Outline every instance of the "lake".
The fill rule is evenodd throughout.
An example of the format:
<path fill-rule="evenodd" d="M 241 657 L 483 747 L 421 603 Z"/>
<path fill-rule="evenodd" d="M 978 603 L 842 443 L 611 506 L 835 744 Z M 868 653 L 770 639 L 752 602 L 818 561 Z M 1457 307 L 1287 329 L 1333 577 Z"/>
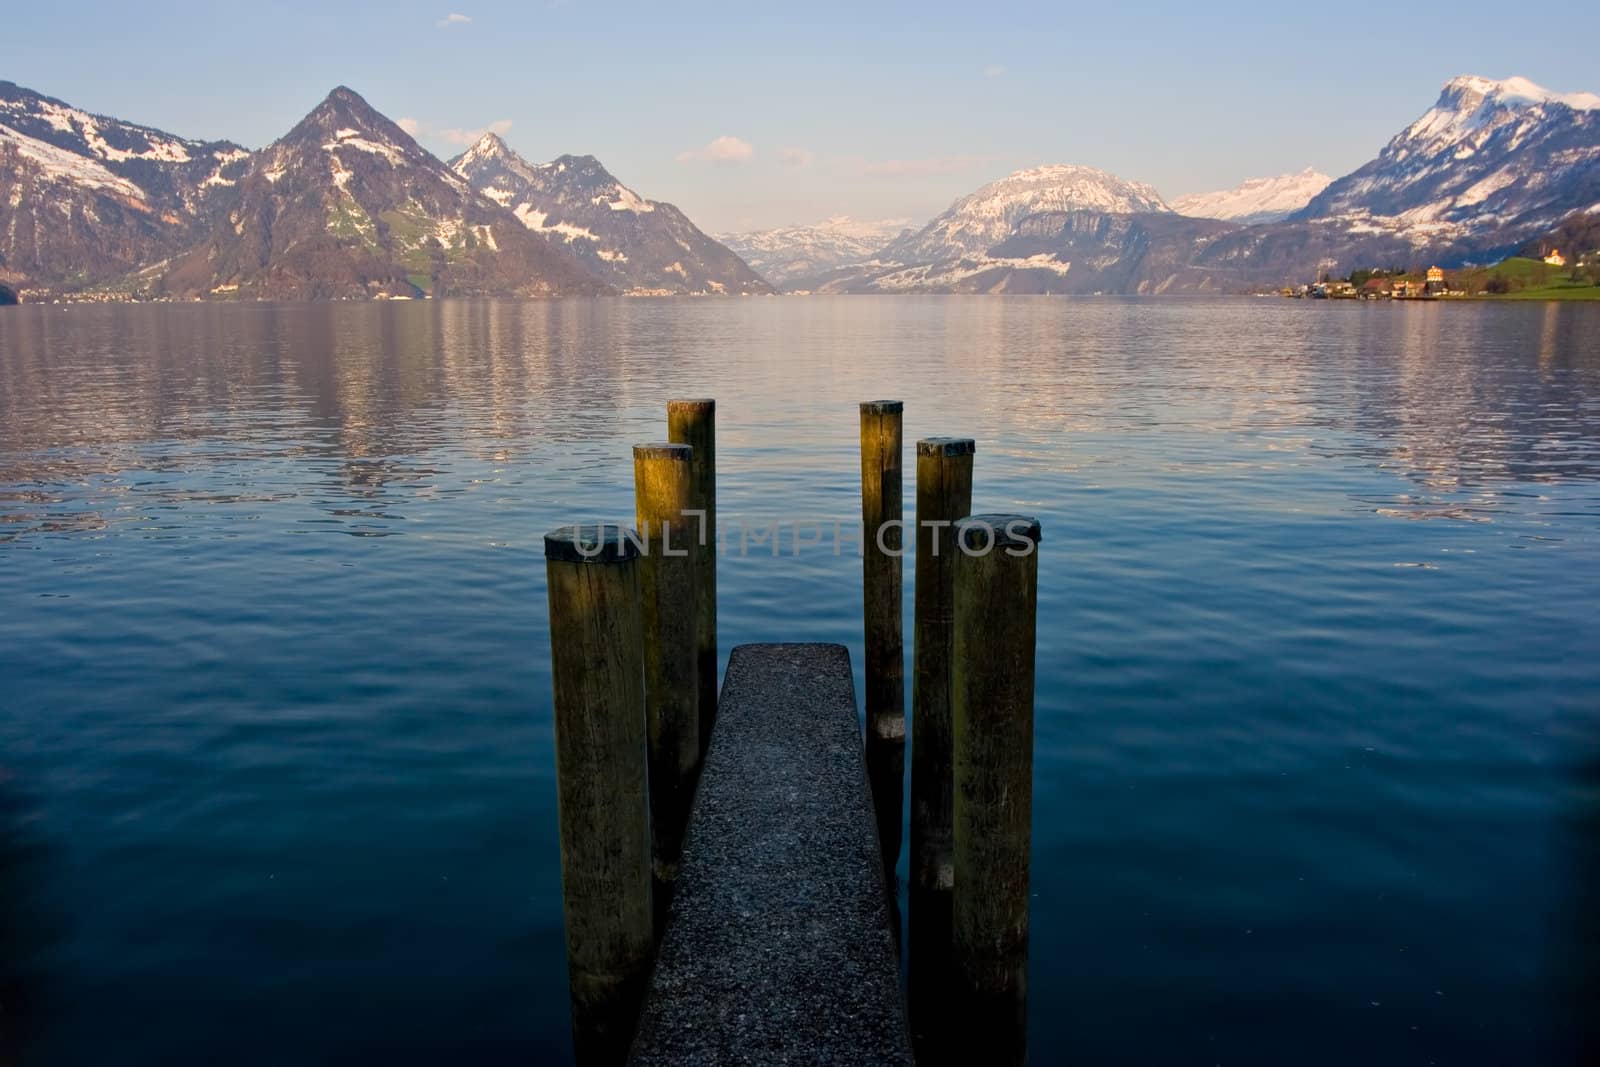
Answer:
<path fill-rule="evenodd" d="M 669 396 L 717 397 L 719 511 L 732 536 L 719 568 L 721 649 L 756 640 L 842 641 L 862 664 L 860 563 L 851 547 L 739 546 L 741 527 L 859 521 L 858 400 L 903 398 L 905 437 L 975 436 L 975 510 L 1029 512 L 1042 520 L 1030 994 L 1034 1062 L 1248 1064 L 1568 1063 L 1600 1047 L 1589 1025 L 1600 940 L 1600 305 L 865 297 L 313 306 L 16 307 L 0 310 L 0 1052 L 37 1064 L 530 1063 L 568 1054 L 542 533 L 574 520 L 632 518 L 631 444 L 663 438 Z"/>

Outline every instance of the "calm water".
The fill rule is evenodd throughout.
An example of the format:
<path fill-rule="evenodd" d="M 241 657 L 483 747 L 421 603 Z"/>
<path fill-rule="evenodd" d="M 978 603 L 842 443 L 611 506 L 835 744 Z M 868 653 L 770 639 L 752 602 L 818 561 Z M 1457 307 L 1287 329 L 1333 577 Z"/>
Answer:
<path fill-rule="evenodd" d="M 720 509 L 735 531 L 720 570 L 722 642 L 840 640 L 860 662 L 860 561 L 827 547 L 737 557 L 738 523 L 858 518 L 857 400 L 904 397 L 906 436 L 976 436 L 976 507 L 1042 517 L 1032 979 L 1035 1062 L 1265 1064 L 1576 1062 L 1600 947 L 1600 307 L 858 298 L 316 307 L 8 308 L 0 315 L 0 1041 L 40 1064 L 528 1063 L 567 1051 L 541 532 L 577 518 L 631 516 L 630 444 L 662 437 L 669 395 L 717 396 Z"/>

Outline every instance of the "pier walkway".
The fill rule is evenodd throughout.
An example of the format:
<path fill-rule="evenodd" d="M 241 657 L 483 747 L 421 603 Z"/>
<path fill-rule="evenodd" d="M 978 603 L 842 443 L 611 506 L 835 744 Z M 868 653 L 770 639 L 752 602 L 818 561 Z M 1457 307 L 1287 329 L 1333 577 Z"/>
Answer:
<path fill-rule="evenodd" d="M 848 650 L 832 644 L 765 644 L 734 647 L 718 703 L 716 725 L 693 806 L 670 914 L 629 1062 L 640 1067 L 673 1064 L 911 1064 L 910 1041 Z"/>

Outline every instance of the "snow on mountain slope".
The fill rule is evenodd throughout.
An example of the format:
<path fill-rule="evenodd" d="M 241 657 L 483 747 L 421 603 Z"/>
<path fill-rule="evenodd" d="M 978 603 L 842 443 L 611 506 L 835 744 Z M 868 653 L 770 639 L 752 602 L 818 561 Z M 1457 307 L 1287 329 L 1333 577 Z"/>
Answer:
<path fill-rule="evenodd" d="M 1152 186 L 1130 181 L 1092 167 L 1057 164 L 1020 171 L 992 183 L 959 200 L 920 231 L 894 241 L 882 251 L 880 258 L 907 264 L 932 263 L 984 251 L 1008 237 L 1021 218 L 1044 212 L 1092 211 L 1107 214 L 1161 213 L 1171 210 Z"/>
<path fill-rule="evenodd" d="M 209 190 L 231 183 L 242 171 L 247 152 L 236 144 L 187 139 L 122 120 L 93 114 L 9 82 L 0 82 L 0 125 L 21 136 L 96 163 L 112 173 L 139 186 L 146 199 L 159 206 L 188 215 L 198 211 Z"/>
<path fill-rule="evenodd" d="M 147 199 L 145 192 L 132 182 L 115 174 L 97 160 L 62 149 L 53 144 L 25 136 L 6 126 L 0 124 L 0 146 L 16 151 L 18 157 L 36 167 L 38 180 L 100 190 L 142 203 Z"/>
<path fill-rule="evenodd" d="M 1293 218 L 1342 220 L 1355 232 L 1394 232 L 1422 242 L 1546 228 L 1568 213 L 1600 200 L 1600 97 L 1590 93 L 1554 93 L 1520 76 L 1499 81 L 1468 75 L 1449 80 L 1433 107 L 1393 138 L 1373 161 L 1333 183 Z"/>
<path fill-rule="evenodd" d="M 1180 214 L 1192 217 L 1234 221 L 1245 225 L 1278 221 L 1302 209 L 1332 182 L 1332 178 L 1308 167 L 1302 171 L 1271 177 L 1249 178 L 1235 188 L 1207 193 L 1190 194 L 1170 201 L 1172 209 Z"/>
<path fill-rule="evenodd" d="M 90 113 L 9 82 L 0 82 L 0 275 L 21 286 L 77 288 L 119 278 L 134 269 L 172 255 L 196 239 L 211 201 L 243 171 L 246 152 L 234 144 L 183 139 L 154 129 Z"/>
<path fill-rule="evenodd" d="M 815 224 L 781 227 L 762 231 L 717 235 L 719 239 L 771 282 L 783 286 L 872 260 L 875 254 L 904 230 L 910 219 L 867 221 L 840 215 Z"/>
<path fill-rule="evenodd" d="M 510 210 L 530 230 L 559 242 L 592 272 L 625 292 L 715 294 L 770 293 L 771 287 L 734 253 L 705 234 L 674 205 L 645 199 L 618 181 L 592 156 L 564 155 L 549 163 L 531 164 L 490 132 L 449 165 L 483 195 Z"/>

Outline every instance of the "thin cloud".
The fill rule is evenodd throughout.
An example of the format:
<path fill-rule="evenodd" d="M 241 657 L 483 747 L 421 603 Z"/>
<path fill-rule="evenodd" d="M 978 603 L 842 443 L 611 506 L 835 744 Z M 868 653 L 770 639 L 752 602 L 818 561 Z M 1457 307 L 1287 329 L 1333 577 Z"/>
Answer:
<path fill-rule="evenodd" d="M 811 166 L 815 158 L 814 153 L 804 148 L 786 146 L 777 149 L 777 155 L 783 165 L 791 168 L 802 169 Z"/>
<path fill-rule="evenodd" d="M 985 163 L 985 157 L 975 156 L 949 156 L 923 159 L 903 160 L 888 160 L 864 165 L 861 172 L 865 175 L 897 177 L 912 176 L 947 175 L 972 169 Z"/>
<path fill-rule="evenodd" d="M 1003 77 L 1007 72 L 1007 68 L 1003 65 L 994 64 L 984 67 L 982 71 L 983 77 L 987 79 L 995 79 Z"/>
<path fill-rule="evenodd" d="M 446 128 L 438 131 L 438 137 L 452 144 L 463 145 L 472 145 L 487 133 L 491 133 L 502 136 L 512 128 L 514 122 L 509 119 L 501 119 L 490 123 L 484 127 L 467 129 L 459 128 Z"/>
<path fill-rule="evenodd" d="M 700 161 L 722 164 L 741 164 L 749 161 L 754 156 L 754 148 L 750 143 L 736 136 L 724 135 L 716 138 L 701 148 L 680 152 L 677 157 L 678 162 L 683 163 Z"/>
<path fill-rule="evenodd" d="M 473 21 L 471 17 L 464 14 L 452 12 L 444 18 L 440 20 L 436 24 L 438 28 L 448 29 L 458 26 L 469 24 Z"/>
<path fill-rule="evenodd" d="M 396 120 L 396 125 L 413 138 L 419 140 L 425 137 L 441 140 L 453 145 L 471 146 L 487 132 L 503 136 L 513 127 L 512 119 L 500 119 L 481 127 L 471 128 L 437 127 L 412 117 L 403 117 Z"/>

